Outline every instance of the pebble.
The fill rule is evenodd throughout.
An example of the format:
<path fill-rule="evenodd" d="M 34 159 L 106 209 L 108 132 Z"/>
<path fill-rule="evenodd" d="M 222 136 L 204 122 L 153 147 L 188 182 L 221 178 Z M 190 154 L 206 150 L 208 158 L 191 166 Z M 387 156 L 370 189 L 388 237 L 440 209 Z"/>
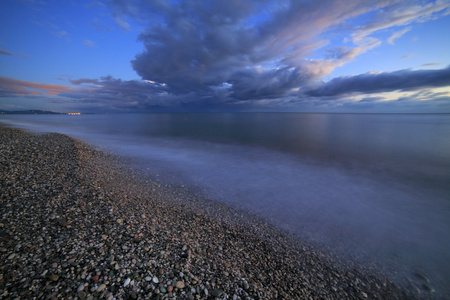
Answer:
<path fill-rule="evenodd" d="M 248 290 L 250 287 L 247 281 L 243 281 L 243 286 L 244 290 Z"/>
<path fill-rule="evenodd" d="M 77 291 L 79 292 L 83 290 L 84 290 L 85 286 L 85 284 L 83 283 L 79 285 Z"/>
<path fill-rule="evenodd" d="M 79 291 L 77 294 L 80 299 L 85 299 L 87 295 L 86 292 L 82 291 Z"/>
<path fill-rule="evenodd" d="M 223 291 L 218 289 L 216 289 L 212 291 L 211 294 L 212 296 L 216 297 L 220 297 L 223 293 Z"/>
<path fill-rule="evenodd" d="M 98 286 L 96 291 L 99 292 L 104 291 L 102 290 L 106 289 L 106 284 L 102 284 Z"/>
<path fill-rule="evenodd" d="M 152 278 L 152 280 L 155 284 L 159 283 L 159 280 L 156 276 Z"/>
<path fill-rule="evenodd" d="M 55 274 L 52 274 L 52 276 L 51 274 L 49 278 L 50 280 L 55 282 L 59 280 L 59 276 Z"/>
<path fill-rule="evenodd" d="M 183 289 L 185 287 L 185 283 L 182 281 L 178 281 L 175 286 L 175 287 L 179 289 Z"/>
<path fill-rule="evenodd" d="M 123 286 L 126 287 L 130 284 L 131 280 L 130 278 L 127 278 L 125 281 Z"/>

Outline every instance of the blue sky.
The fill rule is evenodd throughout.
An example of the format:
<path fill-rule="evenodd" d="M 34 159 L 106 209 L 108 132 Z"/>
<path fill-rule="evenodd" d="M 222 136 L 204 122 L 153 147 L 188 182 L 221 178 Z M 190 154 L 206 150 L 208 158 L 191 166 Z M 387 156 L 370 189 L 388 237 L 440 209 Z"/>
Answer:
<path fill-rule="evenodd" d="M 169 111 L 278 111 L 323 112 L 450 112 L 450 5 L 449 1 L 312 1 L 264 0 L 190 1 L 156 0 L 152 1 L 124 0 L 93 1 L 3 0 L 0 4 L 0 110 L 41 109 L 57 111 L 108 112 Z"/>

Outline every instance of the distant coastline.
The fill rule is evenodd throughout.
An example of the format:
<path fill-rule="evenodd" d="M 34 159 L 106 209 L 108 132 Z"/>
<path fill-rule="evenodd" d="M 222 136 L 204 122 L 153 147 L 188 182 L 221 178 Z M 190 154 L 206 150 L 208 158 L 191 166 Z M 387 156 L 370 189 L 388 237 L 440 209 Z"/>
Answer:
<path fill-rule="evenodd" d="M 35 114 L 44 115 L 48 114 L 57 115 L 55 114 L 62 115 L 80 115 L 83 113 L 77 112 L 55 112 L 51 111 L 35 110 L 30 110 L 16 111 L 12 111 L 0 110 L 0 114 L 4 114 L 23 115 L 37 115 Z"/>
<path fill-rule="evenodd" d="M 393 113 L 385 112 L 353 112 L 349 111 L 337 112 L 292 111 L 291 112 L 285 111 L 161 111 L 127 112 L 114 112 L 116 113 L 104 112 L 57 112 L 41 110 L 20 110 L 16 111 L 0 110 L 0 115 L 45 115 L 49 114 L 54 115 L 89 115 L 96 114 L 105 115 L 112 114 L 116 115 L 127 114 L 222 114 L 226 113 L 237 114 L 303 114 L 308 115 L 312 114 L 325 115 L 356 115 L 354 114 L 363 115 L 438 115 L 448 115 L 450 112 L 423 112 L 419 113 L 415 112 Z"/>

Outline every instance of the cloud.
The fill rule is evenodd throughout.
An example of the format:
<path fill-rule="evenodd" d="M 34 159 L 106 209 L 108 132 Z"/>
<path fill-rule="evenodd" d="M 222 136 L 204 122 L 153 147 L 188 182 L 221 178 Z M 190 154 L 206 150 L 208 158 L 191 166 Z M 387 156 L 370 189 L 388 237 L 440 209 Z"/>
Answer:
<path fill-rule="evenodd" d="M 122 80 L 108 76 L 97 79 L 84 78 L 68 80 L 72 86 L 65 85 L 45 84 L 4 77 L 0 77 L 0 97 L 26 97 L 32 99 L 64 105 L 74 105 L 88 112 L 103 111 L 127 111 L 140 110 L 163 111 L 210 111 L 263 110 L 288 111 L 292 110 L 315 111 L 327 111 L 331 109 L 339 111 L 354 111 L 375 108 L 380 112 L 397 111 L 411 111 L 415 108 L 437 112 L 450 111 L 450 94 L 443 87 L 450 85 L 450 67 L 442 70 L 420 70 L 416 71 L 406 70 L 388 73 L 373 73 L 350 77 L 341 77 L 320 85 L 299 88 L 292 88 L 291 82 L 301 83 L 308 78 L 302 78 L 298 69 L 283 69 L 266 71 L 255 69 L 242 74 L 242 78 L 235 78 L 239 82 L 244 82 L 250 85 L 235 86 L 229 82 L 211 87 L 209 91 L 193 91 L 182 94 L 174 94 L 167 85 L 144 80 Z M 267 88 L 263 89 L 251 85 L 259 79 L 266 81 Z M 391 104 L 385 104 L 386 100 L 390 100 Z M 253 73 L 260 72 L 259 77 Z M 419 103 L 418 100 L 429 104 Z M 399 89 L 405 93 L 398 93 Z"/>
<path fill-rule="evenodd" d="M 402 36 L 407 32 L 411 30 L 411 27 L 407 27 L 400 31 L 398 31 L 392 34 L 387 40 L 388 43 L 392 45 L 394 45 L 394 41 Z"/>
<path fill-rule="evenodd" d="M 65 38 L 66 42 L 70 42 L 72 40 L 68 37 L 68 33 L 64 30 L 60 30 L 52 32 L 53 35 L 59 38 Z"/>
<path fill-rule="evenodd" d="M 370 73 L 349 77 L 340 77 L 327 82 L 298 89 L 294 87 L 302 84 L 309 79 L 301 69 L 280 69 L 264 70 L 260 68 L 252 69 L 235 75 L 236 82 L 226 83 L 210 87 L 209 91 L 194 91 L 184 94 L 174 94 L 169 86 L 160 83 L 141 80 L 133 80 L 127 81 L 110 77 L 104 77 L 100 79 L 85 79 L 70 80 L 70 83 L 78 87 L 68 92 L 64 92 L 59 95 L 80 103 L 89 103 L 95 106 L 104 105 L 117 109 L 168 110 L 182 111 L 211 110 L 230 110 L 266 108 L 287 110 L 291 108 L 295 109 L 301 106 L 310 106 L 319 109 L 321 105 L 325 107 L 335 107 L 339 104 L 345 107 L 363 107 L 355 103 L 353 95 L 365 95 L 355 101 L 369 102 L 373 105 L 377 105 L 390 97 L 390 93 L 397 91 L 408 91 L 408 97 L 398 92 L 396 97 L 400 99 L 406 97 L 411 100 L 414 94 L 414 101 L 429 100 L 439 96 L 442 102 L 448 101 L 448 93 L 439 94 L 425 91 L 429 89 L 450 86 L 450 67 L 438 70 L 404 70 L 386 73 Z"/>
<path fill-rule="evenodd" d="M 217 1 L 210 5 L 193 2 L 184 2 L 177 6 L 164 2 L 153 3 L 127 2 L 116 1 L 117 6 L 125 13 L 145 23 L 147 28 L 138 38 L 145 44 L 145 51 L 137 55 L 132 62 L 133 67 L 143 79 L 166 83 L 172 88 L 174 93 L 183 93 L 191 91 L 197 91 L 227 82 L 239 85 L 238 78 L 247 78 L 242 73 L 250 73 L 245 70 L 263 66 L 282 68 L 297 68 L 307 72 L 313 69 L 304 67 L 312 63 L 305 58 L 327 42 L 316 38 L 320 33 L 346 19 L 366 10 L 358 5 L 341 6 L 335 1 L 327 1 L 328 10 L 323 10 L 322 5 L 294 2 L 267 2 L 261 7 L 260 1 Z M 314 64 L 321 64 L 323 73 L 328 75 L 339 63 L 328 61 L 320 63 L 316 60 Z M 370 48 L 367 44 L 348 50 L 348 60 Z M 253 73 L 258 76 L 266 77 L 271 75 L 278 75 L 281 73 L 269 71 L 264 75 Z M 298 17 L 307 14 L 314 16 L 306 18 Z M 136 7 L 145 7 L 137 12 Z M 315 71 L 310 75 L 315 76 Z"/>
<path fill-rule="evenodd" d="M 120 109 L 213 110 L 238 109 L 252 107 L 294 107 L 298 104 L 314 106 L 344 104 L 344 95 L 415 89 L 448 85 L 448 68 L 440 70 L 404 70 L 388 73 L 375 73 L 336 78 L 328 82 L 321 81 L 337 68 L 353 61 L 381 45 L 380 33 L 390 36 L 388 41 L 392 42 L 413 28 L 416 23 L 429 21 L 444 15 L 448 12 L 450 3 L 442 1 L 430 3 L 395 0 L 390 1 L 338 0 L 308 1 L 280 0 L 247 0 L 183 1 L 161 0 L 156 1 L 136 0 L 106 0 L 104 3 L 116 25 L 126 30 L 130 30 L 130 24 L 138 24 L 142 29 L 137 39 L 143 44 L 143 49 L 130 63 L 142 80 L 127 81 L 106 76 L 98 79 L 84 78 L 70 81 L 73 87 L 57 95 L 66 101 L 95 106 L 105 105 Z M 95 47 L 95 43 L 86 39 L 83 44 L 89 47 Z M 337 37 L 348 42 L 336 42 Z"/>
<path fill-rule="evenodd" d="M 397 26 L 404 26 L 419 22 L 424 22 L 438 18 L 449 13 L 450 3 L 447 1 L 439 0 L 434 2 L 426 3 L 415 1 L 402 1 L 380 2 L 381 9 L 376 11 L 372 19 L 358 28 L 353 35 L 354 40 L 358 40 L 364 38 L 378 31 L 388 29 Z"/>
<path fill-rule="evenodd" d="M 290 96 L 295 90 L 308 87 L 329 74 L 336 68 L 354 60 L 359 56 L 379 46 L 382 42 L 372 35 L 380 31 L 392 31 L 399 26 L 410 26 L 400 31 L 392 32 L 388 40 L 392 42 L 411 29 L 413 23 L 428 21 L 444 14 L 450 4 L 442 1 L 437 1 L 432 5 L 427 3 L 396 1 L 387 2 L 326 0 L 315 2 L 294 1 L 228 0 L 219 0 L 208 3 L 192 1 L 170 1 L 110 0 L 108 4 L 116 21 L 130 19 L 144 27 L 138 39 L 144 44 L 144 51 L 136 55 L 132 63 L 134 69 L 142 79 L 166 84 L 171 95 L 191 97 L 194 92 L 202 99 L 212 96 L 210 92 L 219 90 L 231 101 L 267 100 Z M 326 58 L 316 55 L 329 44 L 331 36 L 337 34 L 350 37 L 352 44 L 328 50 Z M 368 20 L 364 23 L 354 22 L 355 18 Z"/>
<path fill-rule="evenodd" d="M 124 30 L 126 31 L 130 31 L 131 30 L 131 26 L 125 21 L 120 18 L 114 18 L 115 24 L 120 27 Z"/>
<path fill-rule="evenodd" d="M 87 47 L 92 47 L 96 48 L 96 46 L 94 42 L 90 40 L 87 40 L 87 39 L 83 41 L 83 45 Z"/>
<path fill-rule="evenodd" d="M 195 110 L 211 107 L 218 108 L 221 104 L 214 102 L 211 98 L 204 95 L 193 92 L 181 95 L 175 95 L 170 92 L 166 85 L 142 80 L 131 80 L 127 81 L 107 76 L 96 79 L 83 78 L 68 80 L 71 85 L 47 84 L 0 76 L 0 97 L 17 98 L 25 98 L 47 102 L 65 104 L 70 103 L 85 107 L 89 111 L 94 111 L 101 107 L 107 107 L 108 110 L 115 109 L 125 110 L 140 109 L 159 109 L 163 110 L 184 109 L 191 109 Z M 214 94 L 220 97 L 221 92 L 220 89 Z"/>
<path fill-rule="evenodd" d="M 406 97 L 391 101 L 377 101 L 343 102 L 335 111 L 350 112 L 392 113 L 438 113 L 450 111 L 450 97 L 442 97 L 424 101 L 412 95 L 413 96 Z"/>
<path fill-rule="evenodd" d="M 344 95 L 349 95 L 356 93 L 368 94 L 373 93 L 397 91 L 399 90 L 404 91 L 435 87 L 450 86 L 450 65 L 446 68 L 437 70 L 403 70 L 392 72 L 376 73 L 378 74 L 370 73 L 355 76 L 343 77 L 339 77 L 303 92 L 305 95 L 315 97 L 324 97 Z"/>
<path fill-rule="evenodd" d="M 48 21 L 49 20 L 39 21 L 33 20 L 32 23 L 37 24 L 35 25 L 39 26 L 43 28 L 47 28 L 55 30 L 61 29 L 57 25 Z"/>
<path fill-rule="evenodd" d="M 59 38 L 62 38 L 67 35 L 67 32 L 63 30 L 61 30 L 59 31 L 53 32 L 53 36 L 54 35 Z"/>
<path fill-rule="evenodd" d="M 305 70 L 298 67 L 294 68 L 286 68 L 265 70 L 260 67 L 259 68 L 247 69 L 240 72 L 235 72 L 228 82 L 232 85 L 228 86 L 232 96 L 240 100 L 278 98 L 285 95 L 290 90 L 297 87 L 310 79 Z"/>
<path fill-rule="evenodd" d="M 374 98 L 372 102 L 362 100 L 358 102 L 349 102 L 343 103 L 342 108 L 351 110 L 360 111 L 363 109 L 369 109 L 378 112 L 390 112 L 411 113 L 418 112 L 427 113 L 446 112 L 450 111 L 450 98 L 449 93 L 437 93 L 427 90 L 414 93 L 410 93 L 394 100 L 386 101 L 382 96 L 377 99 Z"/>
<path fill-rule="evenodd" d="M 425 63 L 420 66 L 433 66 L 444 65 L 441 63 L 429 62 L 431 63 Z"/>
<path fill-rule="evenodd" d="M 28 55 L 20 53 L 11 52 L 7 50 L 0 48 L 0 54 L 10 56 L 21 56 L 26 58 L 30 57 Z"/>
<path fill-rule="evenodd" d="M 178 95 L 171 92 L 167 85 L 143 80 L 123 80 L 108 76 L 96 79 L 83 78 L 69 81 L 77 88 L 69 92 L 62 93 L 59 95 L 73 102 L 85 104 L 89 103 L 93 109 L 100 106 L 107 106 L 112 109 L 129 110 L 138 110 L 167 111 L 191 111 L 225 109 L 233 110 L 232 105 L 238 101 L 227 96 L 230 94 L 227 84 L 219 86 L 211 87 L 208 93 L 192 91 L 188 93 Z"/>
<path fill-rule="evenodd" d="M 418 54 L 407 54 L 409 55 L 404 55 L 399 58 L 401 59 L 407 59 L 415 56 Z"/>
<path fill-rule="evenodd" d="M 68 92 L 72 90 L 70 87 L 64 85 L 50 84 L 40 83 L 22 80 L 1 76 L 0 77 L 0 96 L 15 96 L 38 95 L 57 95 L 63 92 Z"/>
<path fill-rule="evenodd" d="M 137 109 L 147 108 L 150 106 L 162 105 L 167 106 L 176 104 L 168 100 L 171 98 L 165 86 L 160 84 L 147 82 L 140 80 L 131 80 L 127 81 L 107 76 L 97 79 L 81 78 L 83 79 L 70 80 L 70 84 L 77 86 L 78 88 L 66 93 L 62 93 L 61 96 L 80 102 L 101 103 L 106 103 L 114 108 L 133 108 Z"/>

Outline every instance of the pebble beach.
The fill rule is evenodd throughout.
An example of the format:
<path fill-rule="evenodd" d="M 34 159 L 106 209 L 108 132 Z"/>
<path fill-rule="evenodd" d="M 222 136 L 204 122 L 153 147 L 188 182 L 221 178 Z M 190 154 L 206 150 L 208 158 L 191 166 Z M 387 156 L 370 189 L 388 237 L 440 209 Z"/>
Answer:
<path fill-rule="evenodd" d="M 433 298 L 426 277 L 417 276 L 417 286 L 399 286 L 381 274 L 353 266 L 346 266 L 330 256 L 252 215 L 212 201 L 197 191 L 183 186 L 168 185 L 144 175 L 130 167 L 123 158 L 102 151 L 69 136 L 55 133 L 38 134 L 0 124 L 0 299 L 281 299 L 398 299 Z"/>

